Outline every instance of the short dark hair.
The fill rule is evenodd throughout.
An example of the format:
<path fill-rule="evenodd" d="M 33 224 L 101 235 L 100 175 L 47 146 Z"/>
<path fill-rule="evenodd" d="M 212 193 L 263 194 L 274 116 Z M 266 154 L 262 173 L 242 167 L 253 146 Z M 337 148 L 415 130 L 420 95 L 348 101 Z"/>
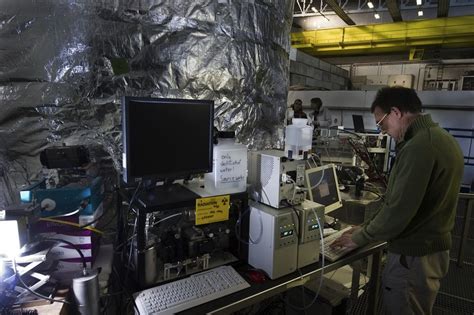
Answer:
<path fill-rule="evenodd" d="M 422 109 L 422 105 L 421 101 L 414 90 L 412 89 L 399 86 L 392 87 L 386 87 L 382 88 L 378 91 L 374 100 L 371 107 L 372 114 L 377 106 L 385 112 L 385 113 L 389 113 L 392 107 L 397 107 L 401 112 L 420 113 Z"/>
<path fill-rule="evenodd" d="M 322 100 L 320 98 L 316 97 L 315 98 L 311 98 L 310 102 L 314 104 L 322 105 Z"/>
<path fill-rule="evenodd" d="M 295 99 L 293 104 L 294 104 L 298 103 L 302 105 L 302 100 L 300 99 Z"/>
<path fill-rule="evenodd" d="M 322 100 L 320 98 L 316 97 L 315 98 L 311 98 L 310 103 L 311 103 L 311 107 L 316 106 L 317 110 L 320 110 L 322 106 Z"/>

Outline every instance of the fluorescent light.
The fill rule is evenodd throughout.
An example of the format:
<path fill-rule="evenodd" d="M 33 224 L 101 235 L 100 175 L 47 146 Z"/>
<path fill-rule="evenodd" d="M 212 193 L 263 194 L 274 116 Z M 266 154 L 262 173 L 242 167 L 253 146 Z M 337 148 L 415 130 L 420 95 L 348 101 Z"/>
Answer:
<path fill-rule="evenodd" d="M 418 5 L 422 5 L 422 0 L 416 0 L 416 4 Z"/>
<path fill-rule="evenodd" d="M 315 13 L 318 13 L 318 11 L 314 6 L 312 8 L 311 6 L 311 10 Z"/>
<path fill-rule="evenodd" d="M 374 7 L 374 5 L 370 0 L 367 4 L 367 6 L 371 9 L 375 8 Z M 416 1 L 420 1 L 422 0 L 418 0 Z"/>
<path fill-rule="evenodd" d="M 18 224 L 16 220 L 2 220 L 0 223 L 0 239 L 2 240 L 0 244 L 0 256 L 5 256 L 9 258 L 14 257 L 17 255 L 20 249 L 20 241 L 19 237 Z"/>
<path fill-rule="evenodd" d="M 375 19 L 380 19 L 380 15 L 377 13 L 374 14 Z"/>
<path fill-rule="evenodd" d="M 421 10 L 419 11 L 418 12 L 418 16 L 423 16 L 423 11 Z"/>

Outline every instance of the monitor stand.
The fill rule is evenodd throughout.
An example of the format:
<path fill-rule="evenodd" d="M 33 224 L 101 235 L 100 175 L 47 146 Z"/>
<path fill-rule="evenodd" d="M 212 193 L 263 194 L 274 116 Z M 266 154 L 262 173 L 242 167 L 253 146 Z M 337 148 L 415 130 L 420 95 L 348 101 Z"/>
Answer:
<path fill-rule="evenodd" d="M 162 185 L 145 188 L 138 198 L 138 201 L 147 212 L 176 209 L 176 208 L 194 206 L 196 199 L 201 197 L 180 184 L 176 183 L 172 183 L 165 181 L 165 184 Z"/>

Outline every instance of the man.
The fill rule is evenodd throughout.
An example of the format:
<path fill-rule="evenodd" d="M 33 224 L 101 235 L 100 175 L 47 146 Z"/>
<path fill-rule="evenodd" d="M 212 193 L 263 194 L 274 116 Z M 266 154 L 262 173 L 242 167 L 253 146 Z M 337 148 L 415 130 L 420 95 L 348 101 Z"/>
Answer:
<path fill-rule="evenodd" d="M 312 105 L 310 105 L 313 111 L 309 116 L 309 123 L 314 125 L 314 128 L 327 127 L 329 127 L 330 123 L 330 119 L 326 118 L 327 114 L 325 108 L 321 108 L 323 107 L 322 101 L 320 98 L 316 97 L 310 100 L 311 104 Z"/>
<path fill-rule="evenodd" d="M 378 126 L 384 132 L 388 133 L 397 143 L 397 156 L 391 172 L 383 206 L 373 218 L 359 227 L 353 228 L 334 242 L 331 246 L 357 247 L 376 241 L 388 241 L 388 254 L 382 280 L 384 306 L 388 314 L 430 314 L 440 285 L 440 280 L 447 274 L 449 262 L 449 251 L 452 242 L 450 233 L 454 225 L 458 194 L 463 173 L 463 154 L 456 140 L 443 129 L 433 122 L 430 115 L 422 115 L 421 110 L 421 102 L 414 90 L 401 87 L 390 87 L 379 90 L 371 108 Z"/>

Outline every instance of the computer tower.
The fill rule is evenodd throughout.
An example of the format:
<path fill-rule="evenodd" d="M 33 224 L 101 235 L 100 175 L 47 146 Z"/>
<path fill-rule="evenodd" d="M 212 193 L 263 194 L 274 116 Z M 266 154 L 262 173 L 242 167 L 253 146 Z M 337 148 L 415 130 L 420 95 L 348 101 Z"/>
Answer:
<path fill-rule="evenodd" d="M 250 208 L 249 231 L 249 248 L 248 263 L 255 268 L 263 270 L 272 280 L 291 273 L 295 271 L 297 267 L 297 261 L 298 239 L 297 232 L 298 221 L 294 211 L 290 208 L 280 209 L 277 210 L 263 204 L 251 201 L 249 204 Z"/>
<path fill-rule="evenodd" d="M 315 263 L 319 261 L 320 245 L 320 225 L 324 226 L 324 211 L 325 207 L 322 205 L 306 199 L 303 203 L 294 207 L 298 214 L 299 218 L 299 234 L 297 267 L 300 268 Z M 318 220 L 316 217 L 317 214 Z"/>
<path fill-rule="evenodd" d="M 300 204 L 306 197 L 306 192 L 304 188 L 304 184 L 305 160 L 293 160 L 286 157 L 283 151 L 275 150 L 267 150 L 263 151 L 249 151 L 249 182 L 251 186 L 252 193 L 255 200 L 275 208 L 279 208 L 288 206 L 288 204 L 293 205 Z"/>

